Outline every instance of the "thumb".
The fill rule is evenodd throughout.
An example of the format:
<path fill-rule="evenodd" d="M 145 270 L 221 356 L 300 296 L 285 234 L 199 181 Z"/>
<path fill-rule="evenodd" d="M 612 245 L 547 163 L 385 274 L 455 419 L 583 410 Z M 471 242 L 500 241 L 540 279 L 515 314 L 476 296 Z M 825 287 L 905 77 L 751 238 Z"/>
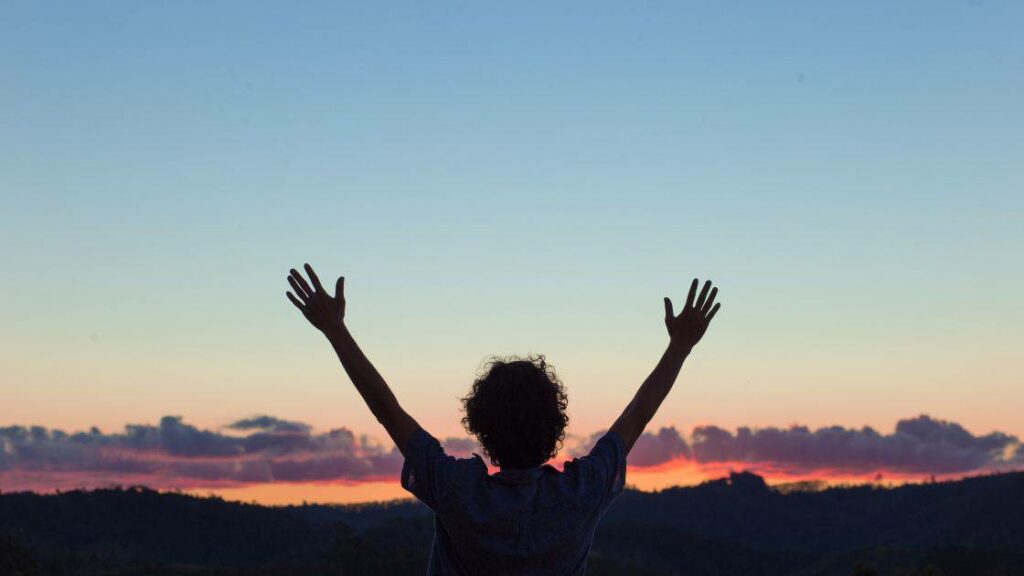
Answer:
<path fill-rule="evenodd" d="M 343 275 L 337 279 L 336 283 L 335 298 L 339 298 L 343 297 L 344 289 L 344 279 Z"/>
<path fill-rule="evenodd" d="M 666 319 L 671 319 L 675 317 L 671 300 L 667 297 L 665 297 L 664 300 Z"/>

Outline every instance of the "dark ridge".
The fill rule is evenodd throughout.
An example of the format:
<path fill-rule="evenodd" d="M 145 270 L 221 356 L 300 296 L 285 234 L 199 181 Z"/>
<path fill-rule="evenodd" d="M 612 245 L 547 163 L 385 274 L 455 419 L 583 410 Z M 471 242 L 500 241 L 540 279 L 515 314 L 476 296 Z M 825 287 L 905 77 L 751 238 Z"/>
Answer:
<path fill-rule="evenodd" d="M 1024 473 L 1008 473 L 947 482 L 884 488 L 865 486 L 809 491 L 781 491 L 770 488 L 756 475 L 744 473 L 697 486 L 647 493 L 628 490 L 616 502 L 600 525 L 590 560 L 590 576 L 630 575 L 747 576 L 923 576 L 1024 575 Z M 425 569 L 433 528 L 429 509 L 410 501 L 343 506 L 317 505 L 270 507 L 133 488 L 41 494 L 23 493 L 0 494 L 0 575 L 108 575 L 332 575 L 421 574 Z"/>

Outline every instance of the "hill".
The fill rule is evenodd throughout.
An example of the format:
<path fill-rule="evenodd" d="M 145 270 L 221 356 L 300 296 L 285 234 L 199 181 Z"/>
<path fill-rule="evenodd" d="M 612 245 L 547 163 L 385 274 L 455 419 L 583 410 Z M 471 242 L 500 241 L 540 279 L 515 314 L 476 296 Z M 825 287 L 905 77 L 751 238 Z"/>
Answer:
<path fill-rule="evenodd" d="M 870 576 L 995 576 L 1024 574 L 1024 472 L 894 488 L 852 487 L 803 492 L 776 492 L 753 474 L 740 473 L 726 479 L 654 493 L 627 490 L 612 507 L 599 528 L 590 560 L 589 575 L 688 576 Z M 312 506 L 268 507 L 133 488 L 42 495 L 27 493 L 0 494 L 0 575 L 100 575 L 377 575 L 423 574 L 433 529 L 429 510 L 413 501 L 351 506 Z"/>

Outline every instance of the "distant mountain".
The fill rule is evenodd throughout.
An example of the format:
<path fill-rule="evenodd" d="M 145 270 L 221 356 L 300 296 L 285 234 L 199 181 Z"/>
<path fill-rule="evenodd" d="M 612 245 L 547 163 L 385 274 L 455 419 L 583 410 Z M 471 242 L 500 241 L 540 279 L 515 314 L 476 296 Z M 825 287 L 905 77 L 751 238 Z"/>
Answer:
<path fill-rule="evenodd" d="M 856 487 L 785 493 L 768 488 L 759 476 L 743 473 L 697 486 L 650 493 L 627 490 L 614 504 L 599 528 L 590 562 L 590 576 L 734 576 L 1013 576 L 1024 575 L 1024 473 L 995 475 L 950 482 L 888 488 Z M 424 573 L 433 529 L 429 510 L 415 502 L 337 506 L 316 505 L 269 507 L 132 488 L 40 495 L 26 493 L 0 494 L 0 576 L 47 575 L 71 576 L 178 575 L 418 575 Z"/>

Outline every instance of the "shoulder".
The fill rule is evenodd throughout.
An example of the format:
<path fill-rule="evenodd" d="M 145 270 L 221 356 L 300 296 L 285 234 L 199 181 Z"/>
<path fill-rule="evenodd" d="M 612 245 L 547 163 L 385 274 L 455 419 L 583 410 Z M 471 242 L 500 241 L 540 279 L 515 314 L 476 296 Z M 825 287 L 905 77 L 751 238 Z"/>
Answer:
<path fill-rule="evenodd" d="M 596 495 L 602 502 L 608 502 L 624 490 L 626 470 L 626 455 L 624 441 L 618 433 L 610 431 L 598 439 L 588 454 L 566 462 L 563 476 L 577 492 Z"/>
<path fill-rule="evenodd" d="M 591 452 L 599 450 L 608 452 L 616 456 L 621 456 L 624 461 L 625 457 L 625 444 L 623 438 L 618 432 L 612 430 L 607 432 L 599 438 Z"/>
<path fill-rule="evenodd" d="M 478 456 L 471 458 L 456 458 L 444 452 L 444 448 L 439 441 L 422 428 L 418 428 L 410 438 L 402 452 L 405 458 L 401 471 L 401 486 L 410 492 L 436 511 L 452 492 L 473 483 L 473 479 L 485 477 L 487 473 L 487 467 Z"/>
<path fill-rule="evenodd" d="M 420 427 L 410 437 L 405 446 L 405 462 L 403 467 L 402 482 L 409 489 L 418 477 L 419 483 L 428 483 L 434 485 L 435 491 L 441 491 L 446 485 L 460 478 L 487 475 L 487 466 L 478 455 L 468 458 L 457 458 L 448 454 L 439 440 Z"/>
<path fill-rule="evenodd" d="M 469 469 L 481 469 L 486 471 L 487 467 L 482 458 L 475 453 L 469 458 L 460 458 L 449 455 L 442 444 L 438 439 L 422 428 L 419 428 L 410 435 L 403 452 L 407 461 L 438 463 Z"/>
<path fill-rule="evenodd" d="M 566 463 L 567 466 L 598 468 L 616 468 L 625 466 L 626 452 L 624 441 L 616 431 L 609 431 L 600 437 L 588 453 L 582 457 L 578 457 Z"/>

